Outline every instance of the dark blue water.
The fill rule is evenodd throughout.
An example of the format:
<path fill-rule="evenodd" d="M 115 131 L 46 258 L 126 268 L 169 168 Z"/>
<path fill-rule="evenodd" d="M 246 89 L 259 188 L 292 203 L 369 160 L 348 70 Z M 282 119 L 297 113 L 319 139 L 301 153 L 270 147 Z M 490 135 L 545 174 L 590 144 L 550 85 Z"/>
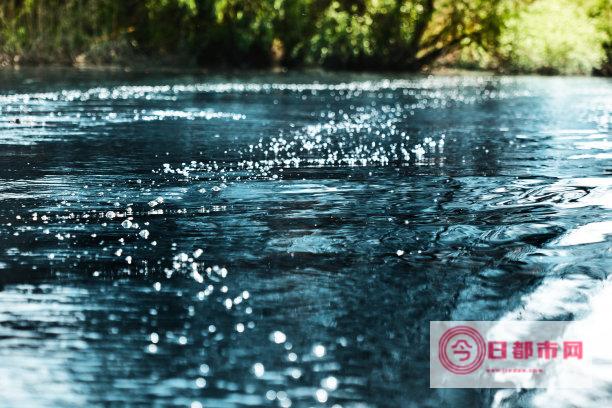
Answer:
<path fill-rule="evenodd" d="M 593 389 L 567 392 L 537 391 L 440 391 L 429 389 L 429 320 L 582 319 L 605 326 L 612 291 L 610 249 L 612 226 L 611 140 L 612 83 L 609 79 L 517 77 L 428 77 L 327 74 L 199 76 L 110 72 L 29 70 L 0 72 L 0 406 L 279 406 L 284 407 L 601 406 L 612 399 L 611 359 L 602 363 Z"/>

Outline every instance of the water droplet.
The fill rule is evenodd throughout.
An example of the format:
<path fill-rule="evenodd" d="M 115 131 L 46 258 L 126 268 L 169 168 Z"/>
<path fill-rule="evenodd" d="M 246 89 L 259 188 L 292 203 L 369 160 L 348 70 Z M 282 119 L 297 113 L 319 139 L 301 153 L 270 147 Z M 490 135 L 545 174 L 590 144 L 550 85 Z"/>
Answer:
<path fill-rule="evenodd" d="M 319 389 L 315 392 L 315 396 L 316 400 L 320 403 L 324 403 L 327 402 L 328 396 L 328 392 L 323 389 Z"/>
<path fill-rule="evenodd" d="M 316 357 L 321 358 L 326 355 L 326 350 L 324 346 L 319 344 L 318 344 L 314 346 L 313 345 L 312 352 Z"/>
<path fill-rule="evenodd" d="M 273 331 L 275 332 L 271 333 L 269 337 L 271 341 L 272 341 L 277 344 L 281 344 L 285 342 L 286 340 L 286 336 L 283 332 L 279 331 Z"/>
<path fill-rule="evenodd" d="M 259 363 L 255 363 L 252 368 L 252 370 L 255 376 L 257 377 L 261 377 L 263 376 L 265 372 L 265 368 L 263 364 Z"/>
<path fill-rule="evenodd" d="M 321 386 L 326 389 L 330 391 L 333 391 L 337 389 L 338 385 L 338 381 L 334 376 L 330 376 L 325 378 L 321 381 Z"/>
<path fill-rule="evenodd" d="M 302 374 L 301 370 L 297 368 L 293 368 L 290 373 L 291 377 L 295 379 L 299 379 L 302 375 Z"/>
<path fill-rule="evenodd" d="M 148 204 L 150 207 L 154 207 L 164 202 L 164 201 L 163 197 L 157 197 L 157 198 L 148 202 Z"/>

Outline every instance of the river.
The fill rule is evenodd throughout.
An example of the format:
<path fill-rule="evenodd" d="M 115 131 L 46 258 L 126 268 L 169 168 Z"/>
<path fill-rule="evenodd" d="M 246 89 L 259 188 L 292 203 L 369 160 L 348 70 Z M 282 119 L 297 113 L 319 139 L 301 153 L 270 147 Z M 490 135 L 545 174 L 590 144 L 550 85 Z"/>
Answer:
<path fill-rule="evenodd" d="M 612 80 L 600 78 L 465 76 L 422 76 L 332 73 L 144 74 L 139 72 L 25 69 L 0 73 L 0 406 L 142 406 L 231 407 L 237 406 L 334 407 L 548 406 L 555 397 L 559 407 L 580 401 L 587 406 L 612 400 L 609 368 L 593 389 L 559 393 L 542 390 L 441 391 L 429 388 L 429 320 L 590 320 L 605 324 L 611 289 L 612 179 Z"/>

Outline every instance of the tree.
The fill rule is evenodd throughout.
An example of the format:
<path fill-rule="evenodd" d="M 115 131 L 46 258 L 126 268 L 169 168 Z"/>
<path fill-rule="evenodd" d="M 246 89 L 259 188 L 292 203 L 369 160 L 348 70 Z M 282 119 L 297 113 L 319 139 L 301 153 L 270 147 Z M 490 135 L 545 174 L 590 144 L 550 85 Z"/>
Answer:
<path fill-rule="evenodd" d="M 506 18 L 521 5 L 521 1 L 499 0 L 495 1 L 477 0 L 365 0 L 361 2 L 342 3 L 338 1 L 332 1 L 315 20 L 315 33 L 309 40 L 310 58 L 313 62 L 334 67 L 361 68 L 387 68 L 417 70 L 443 56 L 467 44 L 476 44 L 487 49 L 494 49 Z"/>

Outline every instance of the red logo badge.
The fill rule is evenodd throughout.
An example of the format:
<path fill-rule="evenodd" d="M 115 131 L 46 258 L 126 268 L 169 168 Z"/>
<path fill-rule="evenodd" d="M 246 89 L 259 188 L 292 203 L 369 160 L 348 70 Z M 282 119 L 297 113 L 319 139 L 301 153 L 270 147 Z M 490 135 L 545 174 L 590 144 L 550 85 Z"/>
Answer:
<path fill-rule="evenodd" d="M 478 331 L 471 327 L 467 326 L 456 326 L 446 331 L 440 338 L 438 354 L 441 364 L 449 371 L 456 374 L 468 374 L 473 372 L 479 368 L 483 363 L 486 355 L 486 345 L 484 340 Z"/>

